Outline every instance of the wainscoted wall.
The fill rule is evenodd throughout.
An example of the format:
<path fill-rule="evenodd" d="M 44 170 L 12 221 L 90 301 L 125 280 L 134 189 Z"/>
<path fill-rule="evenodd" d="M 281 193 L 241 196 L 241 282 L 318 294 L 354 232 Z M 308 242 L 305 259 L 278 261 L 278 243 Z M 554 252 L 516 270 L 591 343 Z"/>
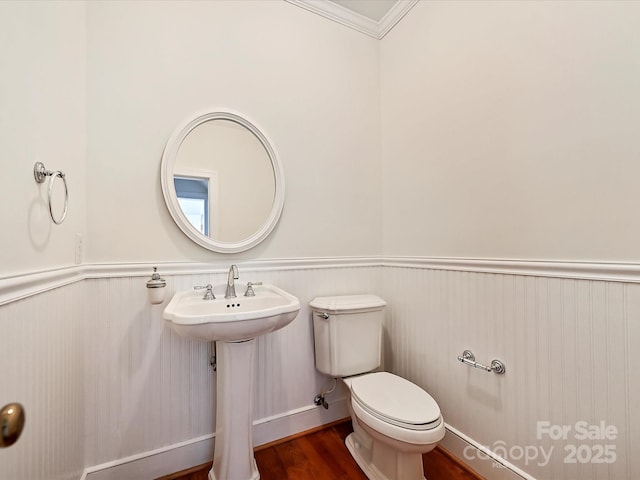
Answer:
<path fill-rule="evenodd" d="M 314 296 L 370 292 L 383 296 L 388 302 L 385 342 L 386 368 L 419 383 L 438 400 L 450 430 L 445 445 L 489 478 L 587 479 L 640 477 L 640 462 L 632 456 L 632 447 L 640 442 L 640 414 L 632 402 L 640 393 L 640 380 L 634 373 L 633 346 L 640 342 L 640 286 L 637 265 L 582 266 L 579 272 L 557 263 L 545 270 L 539 263 L 407 260 L 373 259 L 293 260 L 240 264 L 241 280 L 272 282 L 300 297 L 302 311 L 290 326 L 258 340 L 254 436 L 257 445 L 281 437 L 344 416 L 344 390 L 337 390 L 328 411 L 313 406 L 313 398 L 328 381 L 314 370 L 313 333 L 308 303 Z M 41 286 L 33 285 L 34 295 L 0 306 L 0 364 L 11 366 L 3 372 L 0 402 L 21 401 L 27 409 L 27 429 L 15 447 L 1 452 L 0 475 L 1 480 L 79 479 L 100 480 L 158 476 L 196 463 L 193 458 L 208 458 L 214 439 L 215 376 L 208 364 L 210 345 L 181 339 L 162 324 L 162 305 L 147 304 L 145 284 L 148 265 L 79 267 L 73 283 L 41 293 Z M 201 283 L 224 281 L 225 275 L 219 265 L 164 264 L 159 267 L 168 282 L 167 300 L 173 292 Z M 505 362 L 507 373 L 502 377 L 464 366 L 455 359 L 468 347 L 482 363 L 497 358 Z M 576 440 L 577 421 L 599 426 L 601 421 L 618 429 L 615 439 Z M 537 429 L 538 421 L 571 426 L 566 438 L 555 441 Z M 496 469 L 468 444 L 495 452 L 509 469 Z M 607 445 L 614 446 L 615 463 L 595 463 L 591 460 Z M 565 462 L 572 445 L 582 449 L 574 464 Z M 526 460 L 517 455 L 526 449 L 539 457 Z"/>
<path fill-rule="evenodd" d="M 632 455 L 640 441 L 640 413 L 633 403 L 640 393 L 640 381 L 635 366 L 634 347 L 640 343 L 640 284 L 632 283 L 462 271 L 477 268 L 474 262 L 456 267 L 458 271 L 434 269 L 426 262 L 407 262 L 402 266 L 385 266 L 384 271 L 384 293 L 389 303 L 386 326 L 388 343 L 387 367 L 426 388 L 438 401 L 448 425 L 501 456 L 531 478 L 552 479 L 640 478 L 640 461 Z M 616 439 L 581 440 L 575 426 L 580 421 L 599 426 L 601 421 L 618 429 Z M 506 375 L 500 376 L 463 365 L 455 358 L 469 348 L 480 363 L 488 364 L 494 357 L 506 363 Z M 546 422 L 550 425 L 570 425 L 566 439 L 553 441 L 547 432 L 538 432 L 538 422 Z M 478 453 L 468 450 L 468 459 L 489 478 L 498 478 L 500 470 L 477 463 Z M 600 449 L 607 446 L 615 455 L 614 463 L 596 463 L 609 457 Z M 526 448 L 535 459 L 519 458 Z M 542 447 L 546 455 L 553 448 L 548 464 L 542 457 Z M 580 451 L 572 456 L 573 445 Z"/>
<path fill-rule="evenodd" d="M 149 305 L 145 285 L 151 266 L 88 266 L 75 274 L 86 279 L 39 294 L 42 286 L 32 285 L 35 295 L 0 306 L 0 365 L 11 365 L 8 377 L 3 371 L 0 404 L 19 400 L 27 409 L 27 426 L 23 437 L 14 447 L 0 452 L 0 480 L 79 479 L 84 468 L 86 478 L 126 480 L 164 475 L 210 459 L 215 425 L 215 374 L 209 365 L 210 344 L 185 340 L 164 326 L 161 316 L 163 305 Z M 329 384 L 327 378 L 315 371 L 311 315 L 307 304 L 317 295 L 371 292 L 382 295 L 381 261 L 370 262 L 338 260 L 318 266 L 304 260 L 288 267 L 286 261 L 277 262 L 279 267 L 249 267 L 240 263 L 240 281 L 261 281 L 276 284 L 300 298 L 301 313 L 287 328 L 259 339 L 257 355 L 255 418 L 255 444 L 265 443 L 346 416 L 343 403 L 344 392 L 341 388 L 331 397 L 332 407 L 327 411 L 313 405 L 314 396 Z M 226 281 L 226 275 L 220 267 L 203 265 L 166 265 L 159 268 L 167 280 L 166 301 L 178 290 L 189 289 L 194 285 Z M 169 464 L 141 463 L 152 456 L 193 443 L 201 459 L 190 450 Z M 200 272 L 193 275 L 178 273 L 190 270 Z M 16 289 L 16 295 L 27 295 L 24 290 Z M 60 274 L 64 282 L 68 271 Z"/>
<path fill-rule="evenodd" d="M 183 339 L 164 326 L 161 317 L 163 307 L 147 304 L 145 279 L 136 277 L 87 280 L 87 297 L 95 299 L 87 337 L 87 466 L 96 465 L 215 432 L 215 374 L 209 365 L 210 344 Z M 370 291 L 381 294 L 380 267 L 251 271 L 240 266 L 240 281 L 261 281 L 275 284 L 298 296 L 302 307 L 298 316 L 288 327 L 259 339 L 257 354 L 257 381 L 254 417 L 257 422 L 313 405 L 313 398 L 328 381 L 314 369 L 313 332 L 308 303 L 316 295 Z M 194 285 L 226 281 L 226 274 L 204 274 L 167 276 L 167 300 L 175 291 L 191 289 Z"/>
<path fill-rule="evenodd" d="M 11 402 L 21 402 L 26 410 L 26 425 L 22 436 L 13 447 L 0 450 L 0 480 L 46 479 L 51 480 L 77 480 L 82 473 L 85 453 L 84 445 L 85 369 L 84 331 L 88 303 L 83 302 L 85 288 L 81 282 L 0 306 L 0 407 Z"/>

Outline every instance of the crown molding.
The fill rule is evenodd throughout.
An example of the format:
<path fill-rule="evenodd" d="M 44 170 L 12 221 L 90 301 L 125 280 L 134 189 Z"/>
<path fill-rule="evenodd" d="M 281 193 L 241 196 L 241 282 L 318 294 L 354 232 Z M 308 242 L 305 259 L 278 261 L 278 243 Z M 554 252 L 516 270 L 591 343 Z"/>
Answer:
<path fill-rule="evenodd" d="M 350 10 L 328 0 L 285 0 L 285 1 L 353 29 L 359 32 L 377 39 L 382 39 L 409 11 L 420 0 L 399 0 L 379 22 L 377 22 L 365 16 Z"/>

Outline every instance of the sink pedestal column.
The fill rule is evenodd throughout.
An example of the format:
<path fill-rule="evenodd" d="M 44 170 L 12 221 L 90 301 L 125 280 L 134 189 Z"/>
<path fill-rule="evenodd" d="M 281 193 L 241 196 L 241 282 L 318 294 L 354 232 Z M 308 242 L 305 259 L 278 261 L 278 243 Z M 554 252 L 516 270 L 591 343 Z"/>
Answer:
<path fill-rule="evenodd" d="M 216 430 L 213 467 L 209 473 L 209 480 L 258 480 L 260 477 L 253 454 L 252 432 L 254 369 L 254 363 L 256 347 L 256 339 L 234 342 L 217 342 Z"/>

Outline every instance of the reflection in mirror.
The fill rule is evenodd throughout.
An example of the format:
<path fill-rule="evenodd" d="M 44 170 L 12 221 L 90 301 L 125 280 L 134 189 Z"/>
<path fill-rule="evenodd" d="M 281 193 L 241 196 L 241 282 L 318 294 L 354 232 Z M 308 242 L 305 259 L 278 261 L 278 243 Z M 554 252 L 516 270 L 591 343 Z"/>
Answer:
<path fill-rule="evenodd" d="M 187 135 L 179 149 L 174 169 L 174 177 L 184 178 L 191 172 L 195 172 L 191 178 L 193 182 L 201 181 L 208 184 L 207 190 L 214 190 L 207 203 L 211 206 L 205 219 L 204 224 L 217 223 L 217 229 L 213 229 L 209 235 L 218 240 L 226 242 L 234 242 L 250 236 L 263 224 L 272 208 L 275 192 L 274 172 L 267 152 L 258 138 L 243 126 L 233 121 L 222 119 L 214 119 L 201 124 Z M 217 189 L 210 180 L 214 177 L 218 179 Z"/>
<path fill-rule="evenodd" d="M 198 116 L 183 127 L 177 129 L 169 140 L 162 159 L 162 185 L 166 203 L 174 220 L 187 236 L 204 247 L 219 252 L 234 252 L 246 250 L 266 238 L 278 221 L 284 201 L 284 182 L 280 164 L 270 143 L 259 129 L 239 115 L 226 112 L 212 112 Z"/>
<path fill-rule="evenodd" d="M 207 178 L 191 178 L 174 175 L 174 182 L 179 205 L 190 223 L 201 233 L 206 236 L 209 236 L 210 228 L 209 196 L 209 182 Z"/>

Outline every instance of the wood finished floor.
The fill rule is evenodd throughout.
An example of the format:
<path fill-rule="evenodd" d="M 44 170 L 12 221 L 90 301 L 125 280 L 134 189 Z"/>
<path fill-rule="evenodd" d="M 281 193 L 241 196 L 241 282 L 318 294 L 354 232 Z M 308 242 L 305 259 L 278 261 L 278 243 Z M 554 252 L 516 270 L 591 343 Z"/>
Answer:
<path fill-rule="evenodd" d="M 347 421 L 329 427 L 285 442 L 257 449 L 255 456 L 262 480 L 367 480 L 349 453 L 344 444 L 344 439 L 352 431 L 351 422 Z M 425 473 L 428 480 L 484 480 L 480 476 L 466 468 L 444 450 L 439 447 L 422 457 Z M 208 474 L 211 464 L 206 464 L 156 480 L 208 480 Z"/>

